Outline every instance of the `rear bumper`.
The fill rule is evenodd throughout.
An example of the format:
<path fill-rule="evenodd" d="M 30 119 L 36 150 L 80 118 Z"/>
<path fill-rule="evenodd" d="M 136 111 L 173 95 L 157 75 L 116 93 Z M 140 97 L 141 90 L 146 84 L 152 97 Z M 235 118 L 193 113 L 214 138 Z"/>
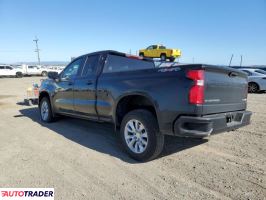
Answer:
<path fill-rule="evenodd" d="M 220 114 L 208 115 L 202 117 L 186 116 L 182 116 L 177 119 L 174 124 L 174 134 L 178 136 L 187 137 L 198 137 L 200 138 L 208 136 L 212 134 L 233 130 L 241 127 L 250 124 L 250 120 L 252 113 L 249 111 L 238 111 L 236 112 L 232 112 L 224 113 Z"/>

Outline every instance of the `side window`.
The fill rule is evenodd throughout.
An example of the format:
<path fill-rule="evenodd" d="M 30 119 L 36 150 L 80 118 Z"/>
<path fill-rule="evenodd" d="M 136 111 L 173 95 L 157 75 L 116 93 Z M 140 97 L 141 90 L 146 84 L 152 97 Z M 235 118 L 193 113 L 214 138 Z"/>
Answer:
<path fill-rule="evenodd" d="M 81 69 L 83 67 L 84 61 L 84 57 L 82 57 L 78 59 L 73 62 L 67 66 L 65 70 L 61 73 L 60 77 L 64 79 L 74 78 L 74 77 L 78 75 L 79 69 Z"/>
<path fill-rule="evenodd" d="M 266 71 L 262 70 L 255 70 L 255 72 L 266 75 Z"/>
<path fill-rule="evenodd" d="M 112 55 L 108 55 L 104 68 L 103 72 L 106 73 L 116 72 L 131 71 L 143 69 L 150 69 L 155 68 L 154 62 L 142 60 L 129 58 L 121 56 Z"/>
<path fill-rule="evenodd" d="M 157 49 L 157 45 L 153 45 L 152 48 L 153 49 Z"/>
<path fill-rule="evenodd" d="M 12 68 L 8 66 L 5 68 L 11 70 Z"/>
<path fill-rule="evenodd" d="M 35 67 L 31 66 L 28 66 L 29 69 L 33 69 Z"/>
<path fill-rule="evenodd" d="M 4 66 L 0 66 L 0 69 L 5 69 L 5 67 Z"/>
<path fill-rule="evenodd" d="M 152 50 L 153 48 L 153 46 L 149 46 L 148 48 L 147 46 L 147 50 Z"/>
<path fill-rule="evenodd" d="M 86 62 L 82 71 L 81 75 L 82 77 L 86 77 L 87 76 L 95 73 L 96 72 L 96 68 L 99 60 L 99 55 L 90 55 L 92 56 L 88 56 L 86 60 Z"/>
<path fill-rule="evenodd" d="M 242 70 L 246 73 L 247 73 L 248 76 L 251 76 L 252 74 L 252 73 L 246 70 Z"/>
<path fill-rule="evenodd" d="M 166 47 L 164 46 L 159 46 L 159 49 L 166 49 Z"/>

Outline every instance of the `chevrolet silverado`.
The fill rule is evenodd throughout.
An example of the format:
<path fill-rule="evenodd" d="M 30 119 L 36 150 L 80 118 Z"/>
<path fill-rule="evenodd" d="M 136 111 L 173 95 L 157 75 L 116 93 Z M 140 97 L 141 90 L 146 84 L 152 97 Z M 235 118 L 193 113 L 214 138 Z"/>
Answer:
<path fill-rule="evenodd" d="M 153 61 L 149 59 L 113 51 L 102 51 L 84 55 L 75 59 L 59 74 L 55 72 L 48 73 L 48 78 L 41 83 L 39 98 L 39 108 L 41 120 L 48 123 L 53 121 L 57 116 L 64 115 L 103 122 L 113 123 L 116 130 L 120 130 L 120 135 L 123 146 L 130 156 L 139 161 L 146 161 L 156 158 L 162 151 L 164 144 L 164 135 L 202 138 L 214 134 L 239 128 L 250 123 L 251 112 L 246 110 L 247 102 L 248 81 L 245 73 L 232 68 L 200 64 L 180 65 L 169 67 L 156 68 Z"/>

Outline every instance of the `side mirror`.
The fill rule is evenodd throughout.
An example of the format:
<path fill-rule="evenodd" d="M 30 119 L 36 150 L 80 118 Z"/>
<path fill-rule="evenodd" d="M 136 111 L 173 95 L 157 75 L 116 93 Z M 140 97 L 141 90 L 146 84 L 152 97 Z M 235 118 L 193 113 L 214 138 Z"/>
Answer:
<path fill-rule="evenodd" d="M 54 80 L 59 78 L 58 72 L 48 72 L 48 78 L 53 79 Z"/>

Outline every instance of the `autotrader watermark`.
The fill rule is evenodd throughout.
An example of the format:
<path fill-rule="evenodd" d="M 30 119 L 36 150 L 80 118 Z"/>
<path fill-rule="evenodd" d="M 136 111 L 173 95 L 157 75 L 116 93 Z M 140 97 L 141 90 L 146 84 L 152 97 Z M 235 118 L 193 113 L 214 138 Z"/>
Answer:
<path fill-rule="evenodd" d="M 54 200 L 54 188 L 0 188 L 0 200 Z"/>

